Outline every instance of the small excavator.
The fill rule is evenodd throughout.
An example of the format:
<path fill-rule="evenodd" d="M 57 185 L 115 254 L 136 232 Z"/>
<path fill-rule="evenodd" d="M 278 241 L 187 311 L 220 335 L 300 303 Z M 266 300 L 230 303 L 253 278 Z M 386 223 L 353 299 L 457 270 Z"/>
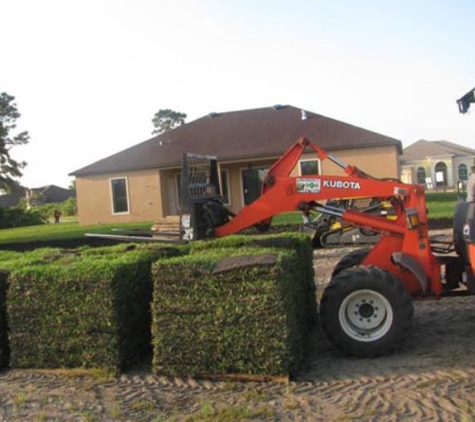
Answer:
<path fill-rule="evenodd" d="M 301 227 L 301 231 L 312 234 L 312 245 L 315 249 L 324 248 L 331 248 L 347 246 L 362 246 L 375 244 L 379 239 L 379 234 L 371 230 L 356 227 L 352 224 L 343 221 L 338 217 L 321 213 L 317 213 L 307 212 L 302 215 L 303 219 L 303 223 Z M 329 200 L 326 204 L 343 209 L 357 209 L 369 213 L 385 216 L 388 218 L 394 218 L 394 212 L 390 203 L 386 201 L 381 202 L 378 198 L 358 198 L 354 199 L 349 199 Z"/>
<path fill-rule="evenodd" d="M 433 241 L 429 238 L 425 191 L 424 185 L 402 183 L 395 179 L 378 179 L 328 153 L 307 139 L 302 138 L 292 145 L 270 169 L 263 183 L 262 194 L 258 199 L 235 214 L 226 209 L 219 193 L 217 163 L 214 157 L 188 154 L 184 156 L 182 168 L 180 234 L 182 242 L 228 236 L 254 226 L 262 232 L 270 227 L 273 216 L 281 213 L 300 210 L 305 216 L 314 211 L 330 218 L 335 217 L 349 226 L 378 235 L 374 246 L 355 250 L 342 257 L 333 270 L 331 281 L 324 291 L 319 307 L 321 323 L 330 340 L 344 351 L 357 356 L 379 356 L 395 348 L 407 332 L 412 322 L 414 299 L 436 299 L 446 295 L 464 295 L 475 294 L 475 202 L 459 202 L 455 210 L 452 242 Z M 306 149 L 312 150 L 320 160 L 329 160 L 340 167 L 344 175 L 322 175 L 295 177 L 289 176 Z M 340 207 L 337 202 L 353 198 L 371 198 L 378 203 L 389 203 L 393 214 L 390 219 L 370 207 Z"/>

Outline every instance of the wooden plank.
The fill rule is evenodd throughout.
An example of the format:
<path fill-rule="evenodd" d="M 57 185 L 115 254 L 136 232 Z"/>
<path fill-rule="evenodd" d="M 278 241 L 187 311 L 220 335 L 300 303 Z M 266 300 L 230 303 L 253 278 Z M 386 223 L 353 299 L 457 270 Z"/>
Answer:
<path fill-rule="evenodd" d="M 180 228 L 180 216 L 168 216 L 156 219 L 151 229 L 154 232 L 176 232 L 179 236 Z"/>

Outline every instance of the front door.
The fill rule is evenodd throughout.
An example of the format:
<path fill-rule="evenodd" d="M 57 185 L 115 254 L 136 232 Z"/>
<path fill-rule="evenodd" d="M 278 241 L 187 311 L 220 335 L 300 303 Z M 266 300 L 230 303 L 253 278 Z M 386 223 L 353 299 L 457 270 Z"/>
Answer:
<path fill-rule="evenodd" d="M 248 205 L 255 201 L 261 194 L 262 184 L 265 177 L 268 171 L 268 168 L 262 168 L 260 169 L 247 169 L 242 171 L 243 196 L 244 200 L 244 205 Z"/>
<path fill-rule="evenodd" d="M 173 177 L 167 177 L 167 205 L 165 208 L 165 215 L 179 215 L 179 206 L 178 202 L 179 194 L 179 184 L 180 176 L 176 175 Z"/>

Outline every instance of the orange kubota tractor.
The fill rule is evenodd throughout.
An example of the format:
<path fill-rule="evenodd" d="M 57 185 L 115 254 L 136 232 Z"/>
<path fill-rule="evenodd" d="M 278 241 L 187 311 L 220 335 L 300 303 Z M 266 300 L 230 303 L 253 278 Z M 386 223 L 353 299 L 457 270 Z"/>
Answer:
<path fill-rule="evenodd" d="M 429 238 L 424 186 L 408 184 L 392 179 L 377 179 L 331 155 L 306 139 L 300 139 L 271 167 L 263 184 L 262 195 L 235 215 L 224 207 L 220 196 L 216 160 L 211 157 L 186 155 L 183 160 L 181 194 L 182 198 L 181 236 L 186 241 L 231 235 L 253 226 L 263 230 L 269 227 L 272 217 L 280 213 L 298 210 L 307 213 L 311 210 L 340 218 L 345 222 L 380 234 L 379 240 L 373 247 L 356 250 L 341 258 L 333 271 L 331 282 L 325 290 L 320 303 L 321 323 L 330 340 L 345 351 L 358 356 L 374 356 L 382 354 L 395 347 L 410 328 L 413 312 L 413 298 L 437 298 L 449 294 L 475 294 L 475 203 L 459 203 L 454 216 L 454 242 L 436 243 Z M 330 160 L 344 170 L 345 176 L 324 175 L 299 177 L 290 177 L 291 172 L 306 148 L 314 151 L 320 160 Z M 378 198 L 390 202 L 395 214 L 391 219 L 356 209 L 343 209 L 329 205 L 333 199 L 358 197 Z"/>

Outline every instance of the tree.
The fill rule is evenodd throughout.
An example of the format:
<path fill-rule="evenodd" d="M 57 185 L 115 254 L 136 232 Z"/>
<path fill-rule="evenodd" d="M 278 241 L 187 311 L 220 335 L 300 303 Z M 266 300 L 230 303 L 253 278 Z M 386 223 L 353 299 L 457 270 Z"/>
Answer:
<path fill-rule="evenodd" d="M 176 128 L 184 124 L 187 116 L 186 114 L 169 109 L 160 109 L 154 116 L 152 120 L 153 125 L 155 129 L 152 132 L 152 134 L 161 134 L 167 132 Z"/>
<path fill-rule="evenodd" d="M 26 163 L 17 161 L 10 156 L 10 151 L 13 146 L 27 144 L 29 140 L 28 132 L 24 131 L 16 134 L 12 134 L 16 128 L 16 120 L 21 116 L 14 101 L 15 98 L 2 91 L 0 94 L 0 189 L 9 192 L 20 185 L 16 179 L 22 176 L 22 170 L 26 165 Z"/>

